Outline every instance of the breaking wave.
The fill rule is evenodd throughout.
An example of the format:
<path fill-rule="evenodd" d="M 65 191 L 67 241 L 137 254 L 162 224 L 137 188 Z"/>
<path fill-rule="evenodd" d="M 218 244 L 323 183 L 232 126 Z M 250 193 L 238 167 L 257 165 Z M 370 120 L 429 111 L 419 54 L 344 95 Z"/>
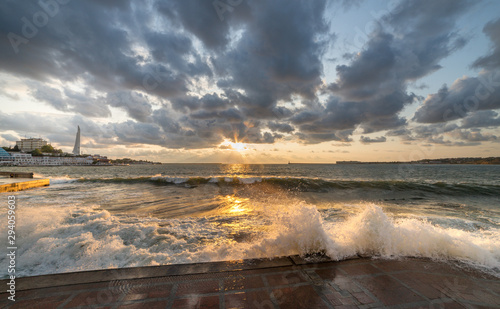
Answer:
<path fill-rule="evenodd" d="M 155 175 L 157 176 L 149 176 L 129 178 L 71 178 L 67 177 L 55 178 L 51 178 L 51 183 L 57 184 L 71 182 L 96 182 L 125 184 L 146 183 L 150 183 L 160 185 L 174 185 L 193 186 L 208 185 L 212 184 L 222 186 L 258 185 L 263 184 L 272 185 L 286 189 L 301 191 L 321 192 L 331 190 L 348 190 L 356 189 L 375 190 L 408 191 L 410 190 L 443 195 L 466 196 L 476 195 L 491 196 L 497 196 L 500 191 L 500 186 L 496 185 L 492 185 L 469 183 L 447 183 L 441 182 L 427 183 L 407 181 L 387 181 L 383 180 L 373 181 L 353 181 L 312 178 L 272 177 L 230 177 L 224 176 L 202 177 L 176 177 Z"/>
<path fill-rule="evenodd" d="M 114 215 L 97 207 L 26 207 L 20 209 L 19 233 L 23 235 L 18 242 L 19 276 L 99 269 L 229 260 L 249 258 L 268 258 L 285 255 L 323 253 L 336 260 L 340 260 L 359 255 L 385 258 L 422 257 L 446 261 L 460 261 L 488 270 L 500 277 L 500 230 L 492 227 L 487 229 L 464 230 L 431 223 L 422 218 L 411 217 L 395 218 L 385 213 L 380 206 L 373 204 L 356 205 L 357 211 L 343 219 L 330 220 L 314 206 L 301 202 L 283 203 L 237 204 L 237 210 L 222 206 L 207 216 L 175 219 L 162 219 L 145 217 Z M 7 260 L 2 255 L 0 265 L 6 266 Z"/>

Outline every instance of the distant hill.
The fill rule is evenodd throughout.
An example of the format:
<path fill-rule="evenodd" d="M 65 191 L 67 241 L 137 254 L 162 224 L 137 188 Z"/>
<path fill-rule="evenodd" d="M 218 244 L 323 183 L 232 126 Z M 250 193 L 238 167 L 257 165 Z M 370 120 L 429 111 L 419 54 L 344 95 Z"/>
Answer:
<path fill-rule="evenodd" d="M 372 162 L 350 161 L 337 161 L 336 164 L 500 164 L 500 157 L 489 157 L 485 158 L 475 157 L 471 157 L 469 158 L 453 158 L 431 159 L 426 159 L 415 161 L 403 162 L 399 161 L 385 162 Z"/>

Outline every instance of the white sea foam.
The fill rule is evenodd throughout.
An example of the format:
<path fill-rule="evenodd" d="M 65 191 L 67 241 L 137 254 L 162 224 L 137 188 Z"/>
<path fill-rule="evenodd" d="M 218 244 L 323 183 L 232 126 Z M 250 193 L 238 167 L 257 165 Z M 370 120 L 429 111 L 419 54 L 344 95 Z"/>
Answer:
<path fill-rule="evenodd" d="M 58 184 L 69 183 L 78 181 L 78 178 L 73 178 L 67 175 L 61 176 L 56 177 L 46 176 L 42 174 L 34 173 L 33 177 L 36 178 L 48 178 L 50 179 L 50 183 L 51 185 Z"/>
<path fill-rule="evenodd" d="M 373 204 L 359 205 L 360 211 L 341 222 L 325 221 L 316 207 L 300 202 L 292 203 L 280 204 L 243 205 L 252 209 L 239 217 L 224 216 L 223 212 L 207 218 L 165 219 L 114 216 L 107 211 L 94 207 L 20 207 L 18 231 L 19 235 L 18 268 L 20 276 L 106 268 L 212 261 L 322 252 L 337 260 L 359 254 L 392 258 L 408 256 L 425 257 L 442 260 L 459 260 L 498 271 L 500 267 L 500 230 L 492 228 L 487 230 L 467 231 L 434 225 L 423 220 L 414 218 L 393 219 L 384 212 L 381 207 Z M 230 237 L 237 232 L 250 233 L 251 237 L 240 240 Z M 0 255 L 0 264 L 4 270 L 7 259 Z"/>
<path fill-rule="evenodd" d="M 72 178 L 66 175 L 67 176 L 55 177 L 49 177 L 51 185 L 58 184 L 70 183 L 78 181 L 78 178 Z"/>

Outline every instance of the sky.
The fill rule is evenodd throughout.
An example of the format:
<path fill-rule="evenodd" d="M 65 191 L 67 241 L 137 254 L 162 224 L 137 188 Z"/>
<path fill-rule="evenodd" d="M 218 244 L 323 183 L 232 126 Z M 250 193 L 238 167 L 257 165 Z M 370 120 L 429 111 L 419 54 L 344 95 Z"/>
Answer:
<path fill-rule="evenodd" d="M 416 1 L 198 0 L 182 1 L 72 0 L 7 1 L 0 2 L 0 146 L 12 146 L 22 137 L 41 137 L 67 152 L 72 151 L 78 124 L 81 128 L 82 152 L 117 158 L 125 157 L 171 163 L 331 163 L 343 160 L 376 161 L 410 161 L 428 158 L 500 156 L 500 1 L 432 0 Z"/>

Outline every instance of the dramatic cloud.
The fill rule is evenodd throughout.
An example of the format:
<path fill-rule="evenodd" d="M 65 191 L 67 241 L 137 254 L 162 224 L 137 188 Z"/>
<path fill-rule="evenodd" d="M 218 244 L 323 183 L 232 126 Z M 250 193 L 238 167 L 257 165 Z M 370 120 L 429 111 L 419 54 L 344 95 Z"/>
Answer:
<path fill-rule="evenodd" d="M 35 99 L 41 102 L 45 102 L 60 111 L 79 113 L 84 116 L 93 117 L 108 117 L 112 115 L 108 107 L 104 102 L 103 97 L 93 97 L 92 91 L 89 90 L 85 93 L 80 93 L 66 88 L 63 93 L 58 89 L 47 86 L 40 83 L 31 83 L 31 93 Z"/>
<path fill-rule="evenodd" d="M 241 1 L 195 1 L 151 0 L 140 4 L 132 1 L 23 1 L 5 0 L 0 6 L 0 95 L 7 100 L 27 100 L 58 114 L 58 123 L 48 125 L 34 113 L 16 114 L 0 113 L 0 130 L 24 133 L 38 132 L 58 143 L 70 145 L 74 137 L 76 123 L 87 133 L 86 145 L 97 148 L 111 145 L 144 146 L 154 145 L 174 149 L 217 148 L 226 140 L 265 144 L 280 141 L 291 141 L 310 144 L 332 141 L 350 143 L 359 139 L 352 135 L 388 131 L 386 136 L 397 136 L 406 141 L 418 139 L 441 142 L 444 136 L 467 142 L 496 141 L 495 135 L 475 129 L 498 127 L 499 115 L 491 110 L 500 108 L 499 78 L 500 20 L 489 23 L 483 29 L 494 44 L 490 54 L 471 60 L 473 67 L 483 70 L 475 77 L 465 77 L 427 97 L 413 119 L 431 126 L 418 125 L 403 114 L 405 107 L 423 99 L 420 79 L 440 69 L 444 59 L 467 43 L 456 21 L 476 3 L 468 0 L 422 1 L 401 1 L 377 17 L 377 26 L 368 33 L 366 43 L 358 49 L 335 55 L 336 67 L 325 70 L 326 64 L 331 65 L 331 52 L 337 49 L 335 43 L 342 30 L 330 15 L 362 7 L 362 1 L 350 2 L 265 0 Z M 449 130 L 439 123 L 462 118 L 462 126 Z M 387 141 L 385 136 L 371 138 L 363 136 L 359 140 L 364 144 Z M 14 76 L 17 84 L 15 92 L 4 82 Z"/>
<path fill-rule="evenodd" d="M 436 94 L 432 94 L 427 97 L 422 106 L 415 114 L 414 118 L 417 122 L 426 123 L 432 123 L 445 122 L 462 118 L 474 111 L 479 110 L 488 110 L 500 108 L 500 71 L 484 71 L 477 77 L 467 77 L 456 80 L 449 89 L 445 84 Z"/>
<path fill-rule="evenodd" d="M 285 133 L 290 133 L 294 131 L 296 129 L 290 125 L 286 123 L 270 122 L 268 123 L 268 127 L 270 130 Z"/>
<path fill-rule="evenodd" d="M 373 138 L 362 136 L 361 135 L 360 142 L 364 144 L 377 143 L 386 142 L 386 138 L 385 136 L 381 136 L 379 137 Z"/>
<path fill-rule="evenodd" d="M 138 121 L 146 122 L 148 118 L 152 112 L 152 108 L 147 97 L 141 93 L 121 91 L 122 92 L 118 92 L 108 93 L 106 99 L 106 103 L 114 107 L 118 107 L 124 109 L 130 117 Z"/>
<path fill-rule="evenodd" d="M 494 45 L 492 53 L 487 56 L 481 57 L 474 62 L 472 66 L 483 69 L 477 77 L 464 77 L 456 80 L 449 89 L 445 84 L 438 93 L 432 94 L 427 97 L 423 104 L 415 114 L 414 118 L 417 122 L 426 123 L 432 123 L 445 122 L 465 117 L 475 111 L 500 109 L 500 42 L 499 38 L 500 30 L 500 18 L 494 22 L 488 23 L 483 30 L 485 34 L 489 36 Z"/>
<path fill-rule="evenodd" d="M 469 128 L 490 127 L 500 127 L 500 118 L 498 113 L 490 110 L 487 111 L 480 111 L 473 113 L 467 117 L 462 120 L 462 128 Z"/>
<path fill-rule="evenodd" d="M 398 115 L 404 107 L 417 99 L 416 95 L 407 92 L 408 84 L 440 68 L 439 61 L 464 45 L 465 39 L 455 33 L 455 19 L 470 7 L 469 1 L 420 1 L 418 2 L 401 2 L 392 12 L 381 17 L 381 22 L 369 37 L 368 41 L 362 51 L 350 57 L 350 64 L 337 66 L 337 80 L 327 87 L 334 97 L 327 104 L 320 119 L 311 119 L 315 124 L 305 124 L 302 120 L 301 131 L 354 129 L 360 125 L 364 133 L 368 133 L 401 127 L 407 124 L 406 120 Z"/>

